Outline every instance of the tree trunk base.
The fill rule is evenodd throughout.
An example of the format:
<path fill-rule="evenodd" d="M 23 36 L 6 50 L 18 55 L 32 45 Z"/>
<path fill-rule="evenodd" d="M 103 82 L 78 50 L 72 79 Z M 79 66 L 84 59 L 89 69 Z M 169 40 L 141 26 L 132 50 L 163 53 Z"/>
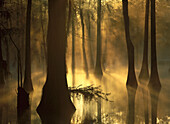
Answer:
<path fill-rule="evenodd" d="M 4 88 L 5 84 L 3 73 L 4 72 L 0 72 L 0 89 L 3 88 Z"/>
<path fill-rule="evenodd" d="M 96 67 L 94 74 L 97 79 L 101 80 L 101 79 L 103 75 L 103 73 L 101 69 L 97 69 Z"/>
<path fill-rule="evenodd" d="M 29 93 L 33 91 L 34 90 L 33 87 L 31 78 L 25 78 L 24 82 L 24 86 L 23 87 L 27 93 Z"/>
<path fill-rule="evenodd" d="M 45 84 L 43 88 L 42 98 L 40 103 L 38 107 L 37 108 L 37 112 L 41 118 L 42 124 L 70 124 L 73 113 L 74 115 L 75 109 L 75 108 L 73 104 L 70 99 L 68 100 L 67 100 L 64 98 L 65 94 L 60 94 L 54 87 L 50 87 L 46 86 L 49 84 Z M 50 91 L 46 90 L 49 89 L 50 89 Z"/>
<path fill-rule="evenodd" d="M 25 111 L 25 110 L 29 108 L 29 95 L 23 88 L 19 87 L 18 89 L 17 100 L 17 115 L 18 117 L 22 116 Z"/>

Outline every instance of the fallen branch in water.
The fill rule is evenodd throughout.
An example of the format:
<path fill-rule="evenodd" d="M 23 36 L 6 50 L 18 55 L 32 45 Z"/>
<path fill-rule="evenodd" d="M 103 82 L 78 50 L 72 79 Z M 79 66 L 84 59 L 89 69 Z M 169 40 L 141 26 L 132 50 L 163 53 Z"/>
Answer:
<path fill-rule="evenodd" d="M 99 97 L 100 98 L 110 102 L 112 102 L 114 101 L 110 101 L 108 98 L 108 96 L 112 93 L 104 93 L 101 88 L 101 86 L 94 87 L 93 85 L 82 87 L 81 87 L 82 85 L 77 86 L 79 87 L 70 87 L 68 88 L 70 93 L 71 93 L 72 98 L 74 94 L 75 94 L 78 99 L 82 94 L 86 102 L 87 101 L 91 101 L 93 99 L 97 101 Z"/>

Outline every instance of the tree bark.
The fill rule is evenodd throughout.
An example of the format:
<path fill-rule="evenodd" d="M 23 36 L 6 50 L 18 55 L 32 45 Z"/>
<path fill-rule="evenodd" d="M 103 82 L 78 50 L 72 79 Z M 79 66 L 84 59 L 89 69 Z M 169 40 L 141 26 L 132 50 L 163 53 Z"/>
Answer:
<path fill-rule="evenodd" d="M 142 82 L 143 80 L 145 81 L 141 83 L 145 83 L 149 78 L 149 74 L 148 63 L 148 29 L 149 15 L 149 0 L 146 0 L 146 5 L 145 20 L 145 27 L 144 38 L 144 42 L 143 57 L 142 66 L 139 76 L 139 78 Z"/>
<path fill-rule="evenodd" d="M 10 61 L 9 48 L 9 43 L 7 38 L 5 37 L 6 51 L 6 69 L 5 73 L 6 71 L 5 77 L 6 75 L 6 79 L 8 79 L 10 72 L 10 63 L 9 59 Z"/>
<path fill-rule="evenodd" d="M 24 69 L 24 62 L 25 48 L 24 35 L 25 34 L 24 31 L 25 33 L 24 27 L 25 15 L 24 17 L 25 10 L 23 6 L 23 0 L 20 0 L 20 6 L 21 4 L 20 8 L 21 18 L 20 17 L 21 25 L 20 30 L 22 31 L 21 34 L 20 38 L 21 42 L 21 47 L 20 51 L 21 55 L 21 67 L 22 73 L 23 75 Z M 12 27 L 11 25 L 10 27 Z"/>
<path fill-rule="evenodd" d="M 149 118 L 148 103 L 148 92 L 147 87 L 146 87 L 149 80 L 149 76 L 148 61 L 148 31 L 149 15 L 149 0 L 146 0 L 145 18 L 145 25 L 144 38 L 144 42 L 143 57 L 142 65 L 141 70 L 139 76 L 139 81 L 144 87 L 143 89 L 142 87 L 143 96 L 144 108 L 145 124 L 149 124 Z"/>
<path fill-rule="evenodd" d="M 47 52 L 48 56 L 47 71 L 47 79 L 45 84 L 43 88 L 42 98 L 39 105 L 37 109 L 37 111 L 41 119 L 43 124 L 69 124 L 72 116 L 75 110 L 75 108 L 72 102 L 71 101 L 66 78 L 66 66 L 65 57 L 67 36 L 66 31 L 66 15 L 65 17 L 66 11 L 66 4 L 67 0 L 48 0 L 49 10 L 49 20 L 48 24 L 47 43 Z"/>
<path fill-rule="evenodd" d="M 130 37 L 129 24 L 128 7 L 128 0 L 124 0 L 122 1 L 123 7 L 123 14 L 124 18 L 125 32 L 126 40 L 128 56 L 128 75 L 126 84 L 128 95 L 128 111 L 127 120 L 127 124 L 134 124 L 135 120 L 134 118 L 135 112 L 135 99 L 136 91 L 138 86 L 135 73 L 134 62 L 134 47 L 131 41 Z"/>
<path fill-rule="evenodd" d="M 91 21 L 90 17 L 91 19 L 90 14 L 90 2 L 91 4 L 90 0 L 89 1 L 89 3 L 87 15 L 87 20 L 86 25 L 88 33 L 88 42 L 89 56 L 90 62 L 89 60 L 90 64 L 90 69 L 94 69 L 94 56 L 93 53 L 94 55 L 93 50 L 93 42 L 92 44 L 93 40 L 92 42 L 91 29 Z"/>
<path fill-rule="evenodd" d="M 72 83 L 74 88 L 75 84 L 75 17 L 76 13 L 73 5 L 72 7 Z"/>
<path fill-rule="evenodd" d="M 101 53 L 102 55 L 101 46 L 101 0 L 98 0 L 97 5 L 97 53 L 96 51 L 97 55 L 96 53 L 96 59 L 95 72 L 94 73 L 97 78 L 101 79 L 101 78 L 103 74 L 101 64 Z"/>
<path fill-rule="evenodd" d="M 29 92 L 33 91 L 33 87 L 31 77 L 31 60 L 30 51 L 31 53 L 30 49 L 31 45 L 30 44 L 30 34 L 31 22 L 30 24 L 31 20 L 31 8 L 32 0 L 28 0 L 27 6 L 27 10 L 26 25 L 26 47 L 25 45 L 26 50 L 25 53 L 26 51 L 25 58 L 25 74 L 24 85 L 24 89 L 27 90 L 25 91 L 29 93 Z"/>
<path fill-rule="evenodd" d="M 45 30 L 43 22 L 43 14 L 42 7 L 43 9 L 42 2 L 41 0 L 40 1 L 40 5 L 41 3 L 40 10 L 40 16 L 41 22 L 42 36 L 42 42 L 44 53 L 45 64 L 47 65 L 47 53 L 46 42 L 45 38 L 46 40 L 45 36 L 46 38 L 45 34 Z"/>
<path fill-rule="evenodd" d="M 85 48 L 85 41 L 84 34 L 85 36 L 84 31 L 84 21 L 83 14 L 83 10 L 81 4 L 82 6 L 82 1 L 80 0 L 79 6 L 80 10 L 80 14 L 82 29 L 82 45 L 83 53 L 84 67 L 86 74 L 86 78 L 88 78 L 89 77 L 88 68 L 87 60 Z"/>
<path fill-rule="evenodd" d="M 68 37 L 70 30 L 69 31 L 70 28 L 70 24 L 71 26 L 70 21 L 71 17 L 71 13 L 72 9 L 71 11 L 72 7 L 71 4 L 72 4 L 71 0 L 68 0 L 68 8 L 69 6 L 68 12 L 67 25 L 67 35 Z M 66 45 L 67 45 L 67 44 L 66 43 Z"/>
<path fill-rule="evenodd" d="M 103 71 L 107 70 L 106 69 L 107 55 L 107 47 L 108 41 L 106 36 L 105 43 L 105 45 L 103 54 L 103 58 L 102 56 L 103 60 L 102 63 L 103 67 Z M 106 33 L 106 35 L 107 35 L 107 34 Z"/>
<path fill-rule="evenodd" d="M 96 59 L 96 63 L 95 67 L 94 74 L 98 80 L 100 85 L 101 81 L 103 74 L 101 64 L 101 59 L 102 49 L 101 45 L 102 47 L 101 42 L 101 0 L 98 0 L 97 3 L 97 46 Z M 98 123 L 101 124 L 101 98 L 99 98 L 97 104 L 97 113 Z"/>
<path fill-rule="evenodd" d="M 157 118 L 157 108 L 159 96 L 159 94 L 161 90 L 161 85 L 158 72 L 157 63 L 156 46 L 156 25 L 155 8 L 155 0 L 151 0 L 151 74 L 148 86 L 149 88 L 151 99 L 151 112 L 152 120 L 152 124 L 156 124 Z"/>
<path fill-rule="evenodd" d="M 2 40 L 1 42 L 2 38 L 2 32 L 0 27 L 0 88 L 3 88 L 5 84 L 4 75 L 3 66 L 3 62 L 2 49 Z"/>

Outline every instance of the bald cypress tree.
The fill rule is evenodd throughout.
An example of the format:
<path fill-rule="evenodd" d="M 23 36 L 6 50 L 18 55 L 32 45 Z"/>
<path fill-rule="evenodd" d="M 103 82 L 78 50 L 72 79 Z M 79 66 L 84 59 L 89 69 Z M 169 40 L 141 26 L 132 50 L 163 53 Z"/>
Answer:
<path fill-rule="evenodd" d="M 88 68 L 87 60 L 85 48 L 85 31 L 84 26 L 85 28 L 84 21 L 83 10 L 82 6 L 84 1 L 80 0 L 79 3 L 80 15 L 82 30 L 82 43 L 83 55 L 84 65 L 84 69 L 86 73 L 86 78 L 88 78 L 89 77 Z"/>
<path fill-rule="evenodd" d="M 2 31 L 0 27 L 0 88 L 4 87 L 5 83 L 4 76 L 3 66 L 3 62 L 2 49 Z"/>
<path fill-rule="evenodd" d="M 144 42 L 143 57 L 142 65 L 141 70 L 139 76 L 139 81 L 143 86 L 145 88 L 142 88 L 143 94 L 144 108 L 145 124 L 149 124 L 149 118 L 148 103 L 148 92 L 147 87 L 146 87 L 149 80 L 149 76 L 148 61 L 148 32 L 149 16 L 149 0 L 146 0 L 145 18 L 145 25 L 144 38 Z"/>
<path fill-rule="evenodd" d="M 28 0 L 27 7 L 26 27 L 26 44 L 25 49 L 26 47 L 25 56 L 26 54 L 25 59 L 25 72 L 24 85 L 24 89 L 27 90 L 25 91 L 29 93 L 29 92 L 33 91 L 33 88 L 31 76 L 31 57 L 30 53 L 31 55 L 30 51 L 31 53 L 30 46 L 31 48 L 30 41 L 30 36 L 31 20 L 31 8 L 32 0 Z"/>
<path fill-rule="evenodd" d="M 151 0 L 151 75 L 150 77 L 148 86 L 149 88 L 151 99 L 151 110 L 152 124 L 156 124 L 157 122 L 157 108 L 158 104 L 159 94 L 161 90 L 161 85 L 158 72 L 157 63 L 156 46 L 156 22 L 155 5 L 155 0 Z"/>
<path fill-rule="evenodd" d="M 73 5 L 71 10 L 72 18 L 72 81 L 74 87 L 75 85 L 75 21 L 76 11 L 74 7 L 74 4 L 71 5 Z"/>
<path fill-rule="evenodd" d="M 65 58 L 67 34 L 66 31 L 66 6 L 67 0 L 48 0 L 49 16 L 48 26 L 47 39 L 47 57 L 48 55 L 47 64 L 47 79 L 45 84 L 43 88 L 42 97 L 39 105 L 37 109 L 37 111 L 42 121 L 42 123 L 47 124 L 69 124 L 72 116 L 75 110 L 75 108 L 72 102 L 71 101 L 66 78 L 66 65 Z"/>
<path fill-rule="evenodd" d="M 101 45 L 102 47 L 101 42 L 101 0 L 97 0 L 97 46 L 96 59 L 95 72 L 94 73 L 97 78 L 101 78 L 103 74 L 101 64 L 101 56 L 102 52 L 101 49 L 102 51 L 101 47 L 102 49 Z"/>
<path fill-rule="evenodd" d="M 138 86 L 136 78 L 134 62 L 134 46 L 132 42 L 130 37 L 129 24 L 128 7 L 128 0 L 124 0 L 122 1 L 123 7 L 123 14 L 124 18 L 125 32 L 126 40 L 128 56 L 128 75 L 126 84 L 128 95 L 128 109 L 127 120 L 127 124 L 134 124 L 135 120 L 134 122 L 135 116 L 134 118 L 135 112 L 135 99 L 136 91 Z"/>

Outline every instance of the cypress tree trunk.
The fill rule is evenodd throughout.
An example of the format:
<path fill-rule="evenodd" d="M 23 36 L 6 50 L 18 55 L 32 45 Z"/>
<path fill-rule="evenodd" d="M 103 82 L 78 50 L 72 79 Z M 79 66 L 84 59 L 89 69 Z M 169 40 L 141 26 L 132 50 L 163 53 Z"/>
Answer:
<path fill-rule="evenodd" d="M 7 80 L 10 73 L 10 63 L 9 58 L 10 60 L 9 56 L 10 58 L 9 53 L 9 43 L 7 38 L 5 37 L 6 51 L 6 67 L 7 65 L 6 70 L 6 74 L 5 75 Z"/>
<path fill-rule="evenodd" d="M 47 66 L 47 54 L 46 45 L 46 41 L 45 38 L 46 40 L 45 35 L 45 31 L 43 30 L 45 30 L 43 22 L 43 14 L 42 7 L 43 9 L 42 5 L 42 1 L 40 0 L 40 5 L 41 3 L 40 10 L 40 18 L 41 22 L 42 36 L 42 44 L 44 52 L 45 65 L 46 64 Z"/>
<path fill-rule="evenodd" d="M 31 8 L 32 0 L 28 0 L 27 6 L 27 10 L 26 25 L 26 47 L 25 45 L 26 50 L 25 53 L 26 51 L 25 62 L 25 74 L 24 85 L 24 89 L 27 90 L 25 91 L 29 93 L 29 92 L 33 91 L 33 87 L 31 77 L 31 60 L 30 51 L 31 53 L 30 49 L 31 45 L 30 44 L 30 34 L 31 22 L 30 24 L 31 20 Z"/>
<path fill-rule="evenodd" d="M 71 13 L 72 9 L 71 11 L 72 8 L 71 4 L 71 0 L 68 0 L 68 4 L 67 4 L 69 8 L 68 11 L 67 26 L 67 37 L 69 35 L 69 31 L 70 27 L 71 23 L 70 25 Z M 67 44 L 66 43 L 66 45 L 67 45 Z"/>
<path fill-rule="evenodd" d="M 86 56 L 85 45 L 85 41 L 84 34 L 85 36 L 84 31 L 84 23 L 83 14 L 82 5 L 81 7 L 82 3 L 81 0 L 80 1 L 79 6 L 80 10 L 80 14 L 82 29 L 82 45 L 83 53 L 84 67 L 86 74 L 86 78 L 90 77 L 89 76 L 88 69 L 87 59 Z"/>
<path fill-rule="evenodd" d="M 101 64 L 101 55 L 102 53 L 101 48 L 102 50 L 101 43 L 101 0 L 98 0 L 97 3 L 97 46 L 96 59 L 96 63 L 94 73 L 97 78 L 99 82 L 100 85 L 101 81 L 103 74 Z M 101 124 L 101 98 L 99 98 L 97 104 L 97 112 L 98 116 L 97 114 L 98 118 L 97 116 L 98 120 L 98 123 Z"/>
<path fill-rule="evenodd" d="M 90 0 L 89 0 L 89 4 L 88 9 L 89 9 L 87 13 L 87 19 L 86 26 L 87 24 L 86 28 L 87 26 L 88 36 L 88 45 L 89 53 L 90 65 L 90 69 L 94 69 L 94 61 L 93 48 L 93 44 L 92 46 L 93 42 L 92 44 L 93 40 L 92 42 L 91 31 L 91 25 L 90 12 L 90 2 L 91 4 Z"/>
<path fill-rule="evenodd" d="M 124 0 L 122 1 L 123 7 L 123 14 L 124 18 L 125 32 L 126 40 L 128 56 L 128 75 L 126 84 L 128 95 L 128 111 L 127 120 L 127 124 L 134 124 L 135 120 L 134 118 L 135 112 L 135 99 L 136 91 L 138 86 L 135 73 L 134 62 L 134 47 L 131 41 L 130 37 L 129 24 L 128 7 L 128 0 Z"/>
<path fill-rule="evenodd" d="M 101 53 L 102 55 L 101 48 L 101 0 L 98 0 L 97 5 L 97 50 L 96 54 L 97 52 L 96 58 L 97 56 L 96 60 L 95 71 L 94 73 L 96 77 L 101 79 L 101 78 L 103 74 L 101 66 Z"/>
<path fill-rule="evenodd" d="M 2 49 L 2 41 L 1 43 L 2 37 L 2 31 L 0 27 L 0 88 L 3 88 L 5 84 L 4 75 L 3 66 L 3 62 Z"/>
<path fill-rule="evenodd" d="M 21 47 L 20 52 L 21 50 L 20 54 L 21 52 L 21 69 L 23 74 L 24 70 L 24 62 L 25 48 L 24 35 L 25 29 L 24 31 L 24 27 L 25 15 L 24 17 L 25 9 L 23 7 L 23 1 L 21 0 L 20 3 L 21 7 L 20 5 L 21 20 L 20 19 L 21 23 L 21 30 L 22 30 L 20 38 L 21 40 Z"/>
<path fill-rule="evenodd" d="M 151 99 L 151 112 L 152 120 L 152 124 L 156 124 L 157 116 L 157 107 L 158 103 L 159 95 L 161 89 L 161 85 L 158 72 L 157 66 L 157 62 L 156 47 L 156 26 L 155 9 L 155 0 L 151 0 L 151 74 L 148 86 L 149 88 Z"/>
<path fill-rule="evenodd" d="M 145 25 L 144 38 L 144 42 L 143 57 L 142 65 L 141 70 L 139 76 L 139 82 L 145 87 L 143 88 L 142 89 L 143 94 L 144 108 L 145 124 L 149 124 L 149 119 L 148 104 L 148 91 L 146 86 L 149 80 L 149 76 L 148 61 L 148 30 L 149 14 L 149 0 L 146 0 L 145 18 Z"/>
<path fill-rule="evenodd" d="M 66 77 L 66 66 L 65 57 L 67 36 L 66 31 L 66 4 L 67 0 L 48 0 L 49 10 L 49 20 L 48 24 L 47 41 L 47 53 L 48 57 L 47 70 L 47 79 L 45 84 L 43 88 L 42 98 L 39 105 L 37 109 L 37 111 L 41 119 L 43 124 L 69 124 L 72 116 L 75 110 L 75 108 L 71 101 L 70 96 L 68 89 Z"/>
<path fill-rule="evenodd" d="M 106 67 L 107 55 L 107 43 L 108 41 L 106 37 L 105 41 L 105 45 L 103 55 L 102 59 L 103 58 L 102 66 L 103 64 L 103 71 L 105 71 Z"/>
<path fill-rule="evenodd" d="M 74 87 L 75 85 L 75 16 L 76 12 L 75 11 L 74 6 L 72 6 L 72 82 Z"/>

